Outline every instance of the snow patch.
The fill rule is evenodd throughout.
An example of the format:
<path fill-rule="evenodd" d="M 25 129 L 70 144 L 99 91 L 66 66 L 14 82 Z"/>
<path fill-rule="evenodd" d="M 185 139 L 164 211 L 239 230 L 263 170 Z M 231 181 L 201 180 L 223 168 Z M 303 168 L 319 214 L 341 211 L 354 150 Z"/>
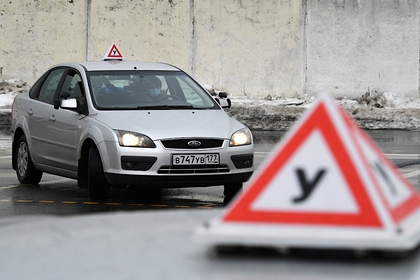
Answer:
<path fill-rule="evenodd" d="M 27 83 L 18 79 L 10 79 L 6 80 L 0 79 L 0 108 L 4 109 L 8 109 L 12 107 L 11 106 L 16 95 L 17 95 L 24 92 L 29 91 L 30 87 Z"/>
<path fill-rule="evenodd" d="M 415 130 L 420 129 L 420 99 L 398 95 L 392 92 L 376 93 L 367 92 L 356 99 L 338 98 L 336 100 L 355 120 L 362 128 L 369 129 L 392 129 Z M 288 98 L 269 95 L 265 97 L 239 96 L 229 96 L 232 102 L 232 108 L 226 110 L 228 114 L 242 122 L 252 129 L 277 130 L 283 130 L 287 129 L 299 118 L 302 113 L 314 103 L 317 97 L 306 95 L 300 95 L 294 98 Z M 25 82 L 18 79 L 10 79 L 4 80 L 0 79 L 0 109 L 10 109 L 16 95 L 30 90 L 30 86 Z M 202 86 L 213 96 L 217 96 L 221 91 L 216 90 L 209 85 Z"/>

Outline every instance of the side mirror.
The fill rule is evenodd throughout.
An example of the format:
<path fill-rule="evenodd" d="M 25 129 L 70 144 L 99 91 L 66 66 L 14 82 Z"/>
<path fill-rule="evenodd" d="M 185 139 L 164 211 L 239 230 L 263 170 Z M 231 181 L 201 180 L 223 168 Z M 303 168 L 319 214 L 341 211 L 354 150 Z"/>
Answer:
<path fill-rule="evenodd" d="M 61 103 L 60 107 L 64 109 L 77 109 L 77 100 L 73 98 L 68 99 L 62 100 L 61 99 Z"/>
<path fill-rule="evenodd" d="M 231 106 L 231 101 L 228 97 L 227 99 L 227 93 L 225 92 L 219 92 L 219 98 L 215 98 L 216 102 L 223 108 L 230 108 Z"/>
<path fill-rule="evenodd" d="M 63 101 L 70 97 L 70 94 L 67 92 L 61 92 L 60 97 L 61 98 L 56 99 L 54 102 L 54 109 L 58 110 L 61 106 L 62 108 L 62 101 Z"/>
<path fill-rule="evenodd" d="M 227 96 L 228 96 L 226 92 L 219 92 L 219 97 L 222 98 L 227 98 Z"/>

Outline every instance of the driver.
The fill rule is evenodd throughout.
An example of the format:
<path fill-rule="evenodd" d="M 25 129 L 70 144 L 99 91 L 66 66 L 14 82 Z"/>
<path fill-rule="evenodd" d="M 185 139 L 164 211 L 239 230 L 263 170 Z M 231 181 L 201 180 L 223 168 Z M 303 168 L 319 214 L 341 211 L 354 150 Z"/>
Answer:
<path fill-rule="evenodd" d="M 158 99 L 162 96 L 162 92 L 161 89 L 162 83 L 160 79 L 156 77 L 151 77 L 150 80 L 151 83 L 150 84 L 148 92 L 148 96 L 153 100 L 157 100 Z"/>
<path fill-rule="evenodd" d="M 137 102 L 154 102 L 160 100 L 162 96 L 162 92 L 161 89 L 162 83 L 160 79 L 154 76 L 150 77 L 138 76 L 132 77 L 131 83 L 135 88 L 135 93 L 134 97 Z"/>

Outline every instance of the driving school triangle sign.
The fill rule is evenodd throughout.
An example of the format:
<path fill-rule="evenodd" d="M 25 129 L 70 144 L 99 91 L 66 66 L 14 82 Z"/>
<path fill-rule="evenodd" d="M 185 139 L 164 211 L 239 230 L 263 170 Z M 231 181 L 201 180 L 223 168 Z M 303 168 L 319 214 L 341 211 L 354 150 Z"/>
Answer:
<path fill-rule="evenodd" d="M 223 214 L 197 230 L 195 237 L 197 240 L 221 245 L 238 244 L 288 247 L 308 247 L 406 250 L 414 248 L 420 242 L 420 195 L 381 152 L 376 145 L 334 101 L 327 96 L 322 96 L 291 130 L 262 166 L 249 183 L 247 187 L 227 208 Z"/>
<path fill-rule="evenodd" d="M 112 59 L 122 60 L 124 58 L 122 54 L 118 48 L 115 43 L 113 43 L 103 58 L 103 60 L 114 60 Z"/>

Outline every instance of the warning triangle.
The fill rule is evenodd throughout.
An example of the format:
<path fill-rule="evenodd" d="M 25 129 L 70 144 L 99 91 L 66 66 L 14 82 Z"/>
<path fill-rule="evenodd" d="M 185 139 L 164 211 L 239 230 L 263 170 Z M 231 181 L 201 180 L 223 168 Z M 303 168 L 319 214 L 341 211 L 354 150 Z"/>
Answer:
<path fill-rule="evenodd" d="M 363 185 L 363 181 L 358 173 L 342 139 L 328 114 L 324 103 L 320 103 L 313 111 L 310 118 L 289 138 L 281 149 L 257 177 L 249 187 L 249 189 L 224 217 L 224 221 L 238 222 L 310 224 L 381 227 L 382 224 L 373 206 Z M 346 209 L 341 209 L 352 201 L 353 205 L 348 205 Z M 317 175 L 320 176 L 319 181 L 315 182 Z M 265 203 L 266 207 L 262 207 Z"/>
<path fill-rule="evenodd" d="M 111 60 L 115 59 L 122 60 L 124 58 L 120 51 L 116 45 L 117 44 L 113 43 L 103 58 L 103 60 Z"/>
<path fill-rule="evenodd" d="M 365 132 L 355 125 L 354 123 L 343 110 L 341 110 L 342 116 L 351 132 L 351 134 L 358 143 L 360 153 L 364 155 L 365 164 L 374 182 L 378 192 L 382 200 L 393 219 L 394 223 L 399 223 L 417 208 L 419 208 L 420 202 L 420 196 L 418 193 L 402 175 L 396 168 L 390 160 L 386 158 Z"/>
<path fill-rule="evenodd" d="M 394 249 L 411 249 L 420 242 L 420 195 L 381 152 L 377 146 L 337 104 L 327 96 L 322 96 L 290 131 L 250 181 L 244 191 L 236 197 L 221 215 L 197 231 L 197 237 L 206 242 L 214 242 L 220 244 L 240 244 L 307 247 Z"/>

